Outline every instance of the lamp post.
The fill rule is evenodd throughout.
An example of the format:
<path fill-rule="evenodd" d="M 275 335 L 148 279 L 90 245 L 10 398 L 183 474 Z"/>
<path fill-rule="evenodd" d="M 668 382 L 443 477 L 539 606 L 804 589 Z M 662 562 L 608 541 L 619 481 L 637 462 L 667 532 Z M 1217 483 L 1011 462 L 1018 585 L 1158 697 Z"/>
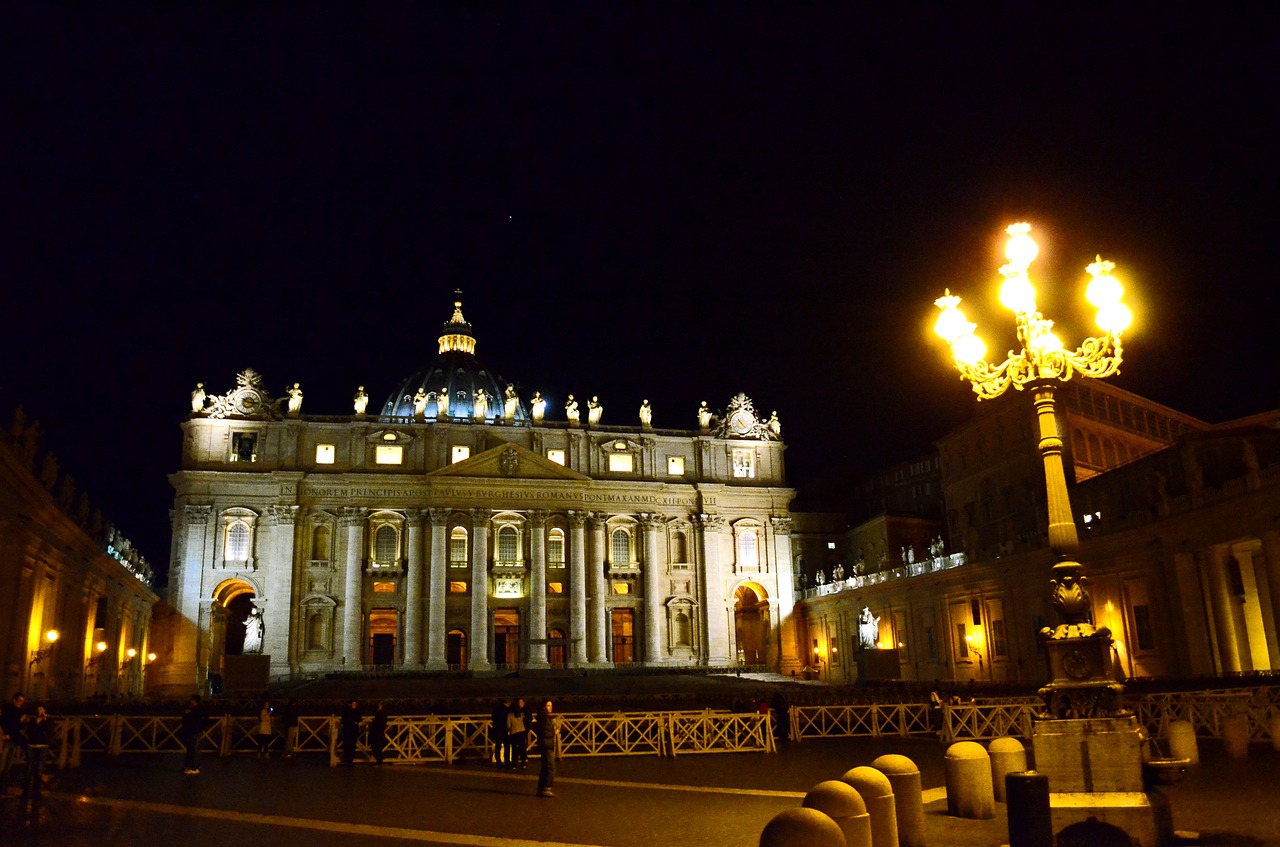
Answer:
<path fill-rule="evenodd" d="M 983 675 L 983 657 L 981 651 L 978 647 L 974 635 L 968 634 L 964 638 L 968 650 L 974 653 L 977 657 L 979 668 L 979 681 Z"/>
<path fill-rule="evenodd" d="M 1024 222 L 1008 227 L 1007 262 L 999 271 L 1004 276 L 1000 302 L 1014 313 L 1017 337 L 1023 348 L 996 365 L 985 361 L 985 346 L 958 307 L 961 299 L 948 291 L 935 302 L 941 311 L 934 330 L 949 343 L 955 367 L 981 400 L 995 399 L 1010 387 L 1030 391 L 1039 427 L 1039 448 L 1046 478 L 1049 544 L 1054 560 L 1050 582 L 1052 601 L 1063 621 L 1054 629 L 1045 628 L 1039 633 L 1048 657 L 1050 681 L 1041 691 L 1049 717 L 1090 717 L 1120 714 L 1121 687 L 1111 675 L 1111 638 L 1108 628 L 1093 628 L 1091 604 L 1082 565 L 1077 561 L 1079 542 L 1069 500 L 1062 458 L 1063 443 L 1056 424 L 1054 396 L 1058 384 L 1074 377 L 1105 378 L 1117 373 L 1122 357 L 1121 334 L 1133 318 L 1129 309 L 1120 302 L 1124 290 L 1111 273 L 1115 264 L 1098 258 L 1086 268 L 1091 278 L 1085 296 L 1097 309 L 1097 324 L 1104 334 L 1086 339 L 1076 350 L 1067 350 L 1052 329 L 1054 324 L 1039 312 L 1027 269 L 1039 251 Z"/>
<path fill-rule="evenodd" d="M 103 655 L 108 648 L 108 644 L 104 641 L 97 641 L 94 646 L 92 655 L 85 660 L 84 683 L 84 694 L 86 698 L 95 693 L 92 689 L 96 689 L 97 669 Z M 94 684 L 89 684 L 92 679 Z"/>
<path fill-rule="evenodd" d="M 44 660 L 52 655 L 60 636 L 60 632 L 56 629 L 49 629 L 44 635 L 44 646 L 32 651 L 28 669 L 28 675 L 34 686 L 37 677 L 47 676 L 43 671 L 37 672 L 37 668 Z M 48 686 L 45 686 L 47 692 Z"/>

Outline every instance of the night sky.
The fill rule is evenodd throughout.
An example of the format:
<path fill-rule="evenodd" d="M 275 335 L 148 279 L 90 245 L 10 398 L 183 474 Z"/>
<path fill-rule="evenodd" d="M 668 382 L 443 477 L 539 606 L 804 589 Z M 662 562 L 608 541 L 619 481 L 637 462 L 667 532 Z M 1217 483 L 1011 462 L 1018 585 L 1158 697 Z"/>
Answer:
<path fill-rule="evenodd" d="M 164 568 L 181 422 L 196 381 L 221 394 L 245 366 L 261 371 L 273 395 L 300 381 L 306 414 L 347 414 L 356 385 L 365 384 L 375 410 L 404 377 L 431 359 L 456 286 L 478 337 L 478 358 L 529 393 L 541 389 L 559 420 L 565 394 L 600 395 L 606 424 L 634 424 L 641 400 L 652 400 L 655 426 L 692 428 L 699 400 L 721 409 L 740 390 L 781 418 L 791 484 L 816 489 L 919 454 L 975 408 L 930 329 L 943 287 L 963 295 L 993 356 L 1013 345 L 1011 317 L 995 304 L 1003 226 L 1024 218 L 1036 227 L 1041 308 L 1076 342 L 1093 327 L 1083 295 L 1084 267 L 1098 253 L 1117 262 L 1136 312 L 1118 385 L 1214 423 L 1280 406 L 1274 294 L 1280 184 L 1280 17 L 1266 4 L 1131 4 L 1050 10 L 1031 4 L 886 4 L 879 11 L 812 4 L 569 3 L 513 6 L 382 3 L 140 11 L 98 6 L 10 8 L 0 69 L 0 286 L 0 411 L 22 402 L 66 467 L 154 564 Z"/>

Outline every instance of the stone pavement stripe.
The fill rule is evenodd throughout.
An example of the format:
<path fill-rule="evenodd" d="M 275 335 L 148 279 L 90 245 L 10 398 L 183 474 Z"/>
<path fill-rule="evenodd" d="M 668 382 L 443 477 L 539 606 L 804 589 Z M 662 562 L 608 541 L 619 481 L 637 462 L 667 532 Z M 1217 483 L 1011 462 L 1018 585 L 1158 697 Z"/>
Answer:
<path fill-rule="evenodd" d="M 777 797 L 804 799 L 806 793 L 791 791 L 669 784 L 609 780 L 592 778 L 556 776 L 556 784 L 574 784 L 632 789 L 642 789 L 696 793 L 707 793 L 746 796 Z M 461 776 L 518 780 L 533 782 L 537 779 L 536 775 L 500 773 L 473 772 L 450 770 L 423 769 L 418 773 L 447 775 L 451 778 Z"/>
<path fill-rule="evenodd" d="M 346 834 L 475 847 L 600 847 L 600 845 L 590 845 L 429 831 L 404 828 L 309 819 L 148 802 L 81 795 L 76 798 L 78 803 L 112 807 L 140 811 L 210 819 L 227 822 L 307 829 Z"/>

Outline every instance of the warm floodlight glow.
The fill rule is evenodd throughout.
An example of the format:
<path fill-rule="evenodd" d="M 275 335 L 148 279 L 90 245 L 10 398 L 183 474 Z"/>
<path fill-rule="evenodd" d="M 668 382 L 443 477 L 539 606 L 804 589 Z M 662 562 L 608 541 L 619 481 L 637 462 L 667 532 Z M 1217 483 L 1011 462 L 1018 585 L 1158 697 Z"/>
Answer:
<path fill-rule="evenodd" d="M 1017 223 L 1007 227 L 1006 231 L 1011 237 L 1006 246 L 1005 255 L 1012 263 L 1022 268 L 1026 268 L 1038 255 L 1038 246 L 1029 235 L 1030 225 L 1026 223 Z"/>
<path fill-rule="evenodd" d="M 126 649 L 126 655 L 129 659 L 133 659 L 137 654 L 137 650 L 133 648 Z"/>
<path fill-rule="evenodd" d="M 975 638 L 970 634 L 966 634 L 964 638 L 965 641 L 970 644 L 973 644 Z"/>
<path fill-rule="evenodd" d="M 962 364 L 972 365 L 981 361 L 985 355 L 986 349 L 985 343 L 975 335 L 969 334 L 958 338 L 953 345 L 953 351 L 955 359 Z"/>
<path fill-rule="evenodd" d="M 1096 320 L 1097 325 L 1104 331 L 1116 335 L 1129 327 L 1132 321 L 1132 312 L 1128 307 L 1120 303 L 1112 303 L 1099 308 Z"/>
<path fill-rule="evenodd" d="M 1118 303 L 1123 295 L 1123 288 L 1120 282 L 1109 273 L 1116 267 L 1113 262 L 1102 260 L 1099 256 L 1096 261 L 1088 266 L 1087 271 L 1091 274 L 1092 279 L 1086 290 L 1086 299 L 1093 305 L 1100 308 L 1106 305 Z"/>
<path fill-rule="evenodd" d="M 950 344 L 963 335 L 972 333 L 974 325 L 969 323 L 963 314 L 958 308 L 960 298 L 951 294 L 946 288 L 944 296 L 936 300 L 935 304 L 941 311 L 934 328 L 936 333 Z"/>
<path fill-rule="evenodd" d="M 158 656 L 154 652 L 149 652 L 146 657 L 148 662 L 154 662 Z"/>
<path fill-rule="evenodd" d="M 1007 276 L 1002 286 L 1000 294 L 1000 303 L 1016 314 L 1027 314 L 1035 311 L 1035 291 L 1025 273 L 1015 273 Z"/>
<path fill-rule="evenodd" d="M 51 629 L 46 632 L 45 637 L 47 641 L 51 644 L 57 641 L 60 637 L 59 631 L 55 629 Z"/>
<path fill-rule="evenodd" d="M 95 650 L 99 653 L 105 652 L 108 648 L 108 644 L 104 641 L 100 641 L 95 644 Z"/>

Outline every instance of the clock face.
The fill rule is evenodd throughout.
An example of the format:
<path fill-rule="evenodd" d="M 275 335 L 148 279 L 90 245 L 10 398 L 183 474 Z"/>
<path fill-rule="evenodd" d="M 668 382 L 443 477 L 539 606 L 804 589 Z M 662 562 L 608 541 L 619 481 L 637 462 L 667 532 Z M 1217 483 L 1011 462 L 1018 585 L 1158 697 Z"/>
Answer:
<path fill-rule="evenodd" d="M 744 410 L 739 410 L 732 415 L 729 420 L 729 428 L 732 433 L 739 435 L 744 435 L 748 433 L 755 423 L 754 417 L 748 412 Z"/>
<path fill-rule="evenodd" d="M 260 404 L 259 399 L 256 392 L 251 389 L 246 388 L 238 391 L 233 395 L 232 401 L 234 407 L 239 413 L 249 415 L 257 412 Z"/>

